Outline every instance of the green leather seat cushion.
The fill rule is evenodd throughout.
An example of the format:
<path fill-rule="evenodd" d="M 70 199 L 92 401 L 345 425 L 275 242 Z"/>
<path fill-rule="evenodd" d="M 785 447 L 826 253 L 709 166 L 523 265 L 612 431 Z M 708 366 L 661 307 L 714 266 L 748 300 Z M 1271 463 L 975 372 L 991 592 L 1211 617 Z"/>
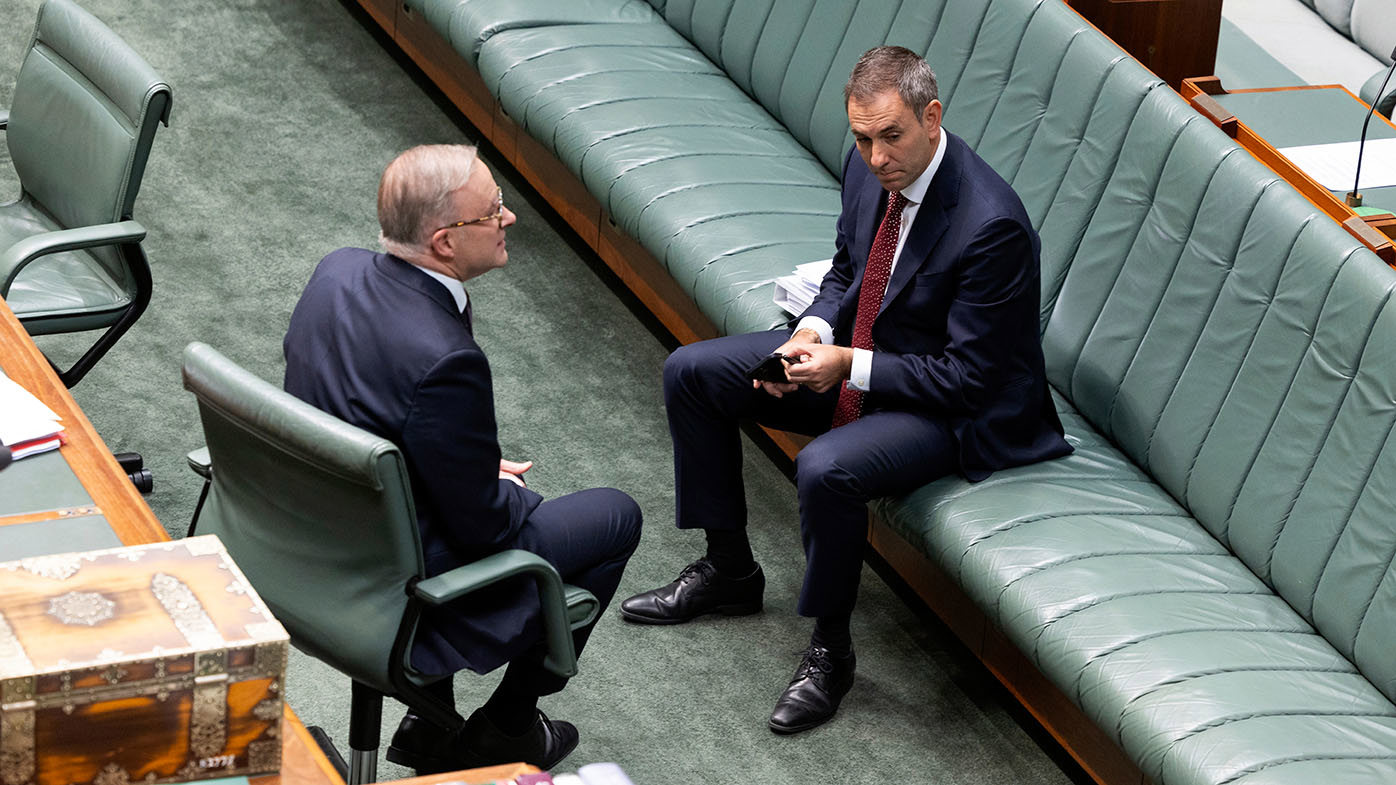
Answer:
<path fill-rule="evenodd" d="M 657 22 L 660 18 L 644 0 L 569 0 L 565 3 L 554 0 L 414 0 L 412 5 L 455 50 L 473 64 L 477 61 L 480 46 L 499 32 L 526 28 L 601 23 Z"/>
<path fill-rule="evenodd" d="M 665 25 L 596 25 L 515 30 L 493 36 L 481 50 L 480 70 L 508 113 L 584 181 L 622 231 L 638 239 L 694 297 L 701 310 L 726 331 L 766 329 L 789 318 L 771 303 L 772 281 L 798 264 L 831 256 L 839 202 L 837 180 L 769 114 L 747 97 L 695 49 Z"/>
<path fill-rule="evenodd" d="M 123 282 L 113 279 L 110 269 L 122 269 L 115 261 L 104 265 L 95 254 L 112 254 L 110 249 L 54 253 L 40 257 L 21 269 L 6 296 L 6 302 L 18 316 L 27 320 L 26 327 L 33 334 L 44 334 L 53 329 L 63 332 L 102 328 L 113 323 L 132 299 Z M 24 200 L 0 207 L 0 252 L 20 240 L 36 234 L 65 228 Z"/>
<path fill-rule="evenodd" d="M 1355 782 L 1381 782 L 1396 769 L 1388 751 L 1396 736 L 1396 707 L 1332 646 L 1057 394 L 1058 408 L 1076 452 L 1067 458 L 1001 472 L 976 485 L 955 477 L 939 480 L 903 498 L 880 501 L 876 507 L 883 520 L 952 577 L 988 612 L 990 619 L 1159 783 L 1224 783 L 1288 758 L 1372 756 Z"/>

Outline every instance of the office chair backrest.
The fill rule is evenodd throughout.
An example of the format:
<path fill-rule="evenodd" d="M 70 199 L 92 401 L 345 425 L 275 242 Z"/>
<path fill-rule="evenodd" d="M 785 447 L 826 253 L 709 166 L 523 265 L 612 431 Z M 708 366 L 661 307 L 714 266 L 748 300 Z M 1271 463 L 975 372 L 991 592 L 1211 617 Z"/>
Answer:
<path fill-rule="evenodd" d="M 404 587 L 423 572 L 420 542 L 405 464 L 395 445 L 314 408 L 239 367 L 207 345 L 195 343 L 185 348 L 183 370 L 184 386 L 196 395 L 213 468 L 211 489 L 199 518 L 199 533 L 216 533 L 290 634 L 294 645 L 370 686 L 390 694 L 389 657 L 409 600 Z"/>
<path fill-rule="evenodd" d="M 68 0 L 49 0 L 41 7 L 31 44 L 18 74 L 5 138 L 25 195 L 66 228 L 130 219 L 157 124 L 168 121 L 170 86 L 125 42 L 99 20 Z M 95 253 L 120 281 L 126 276 L 109 249 Z"/>

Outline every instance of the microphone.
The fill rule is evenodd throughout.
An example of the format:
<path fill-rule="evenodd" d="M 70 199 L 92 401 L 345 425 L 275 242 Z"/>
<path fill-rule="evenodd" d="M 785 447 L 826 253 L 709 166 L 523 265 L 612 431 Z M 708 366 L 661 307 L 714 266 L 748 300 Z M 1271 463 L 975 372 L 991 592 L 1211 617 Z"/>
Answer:
<path fill-rule="evenodd" d="M 1393 65 L 1389 68 L 1385 77 L 1373 100 L 1363 124 L 1359 142 L 1359 149 L 1353 190 L 1345 195 L 1345 203 L 1360 215 L 1369 214 L 1380 214 L 1388 211 L 1371 208 L 1363 208 L 1363 199 L 1359 189 L 1361 166 L 1364 146 L 1369 124 L 1377 104 L 1385 94 L 1387 85 L 1392 75 L 1396 70 L 1396 49 L 1392 51 Z"/>

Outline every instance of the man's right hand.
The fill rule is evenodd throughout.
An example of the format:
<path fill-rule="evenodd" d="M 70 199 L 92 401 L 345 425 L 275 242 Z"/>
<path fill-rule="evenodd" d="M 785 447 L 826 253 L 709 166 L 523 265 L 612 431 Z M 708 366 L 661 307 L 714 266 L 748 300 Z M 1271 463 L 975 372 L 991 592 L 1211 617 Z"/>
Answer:
<path fill-rule="evenodd" d="M 791 338 L 774 351 L 780 354 L 785 355 L 800 356 L 807 353 L 798 349 L 801 345 L 816 344 L 821 342 L 817 332 L 809 329 L 803 329 L 795 331 Z M 788 381 L 784 383 L 752 380 L 753 388 L 762 390 L 774 397 L 779 398 L 798 389 L 799 385 Z"/>

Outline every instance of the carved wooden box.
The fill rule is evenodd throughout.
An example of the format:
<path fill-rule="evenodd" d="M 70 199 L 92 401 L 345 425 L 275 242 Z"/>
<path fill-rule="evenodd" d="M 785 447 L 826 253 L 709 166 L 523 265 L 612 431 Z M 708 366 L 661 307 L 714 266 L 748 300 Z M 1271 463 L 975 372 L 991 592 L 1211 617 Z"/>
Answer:
<path fill-rule="evenodd" d="M 274 772 L 280 769 L 282 702 L 287 636 L 213 535 L 172 542 L 33 558 L 0 564 L 0 785 L 132 785 Z"/>

